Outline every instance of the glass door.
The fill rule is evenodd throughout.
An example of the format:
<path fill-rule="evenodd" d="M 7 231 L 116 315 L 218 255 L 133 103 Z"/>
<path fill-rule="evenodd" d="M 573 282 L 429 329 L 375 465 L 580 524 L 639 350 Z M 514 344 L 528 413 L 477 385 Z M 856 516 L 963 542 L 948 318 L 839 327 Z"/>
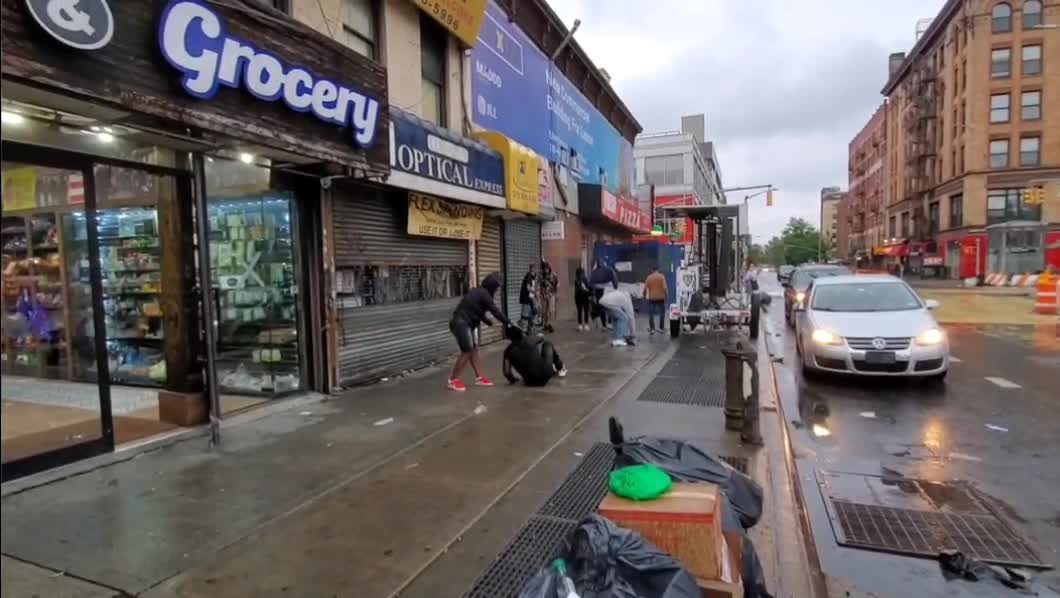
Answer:
<path fill-rule="evenodd" d="M 97 230 L 84 224 L 95 219 L 94 177 L 88 162 L 44 150 L 27 152 L 4 144 L 2 167 L 2 223 L 0 227 L 2 306 L 0 361 L 2 400 L 2 438 L 3 480 L 7 480 L 113 449 L 114 440 L 107 375 L 98 377 L 98 381 L 84 382 L 81 373 L 84 367 L 107 373 Z M 83 243 L 84 259 L 76 259 L 78 243 Z"/>

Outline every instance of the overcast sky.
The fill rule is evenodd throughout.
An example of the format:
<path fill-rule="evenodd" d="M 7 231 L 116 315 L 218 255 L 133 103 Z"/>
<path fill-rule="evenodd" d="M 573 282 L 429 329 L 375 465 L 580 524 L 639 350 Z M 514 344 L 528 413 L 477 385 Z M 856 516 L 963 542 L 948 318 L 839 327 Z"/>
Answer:
<path fill-rule="evenodd" d="M 726 188 L 771 183 L 779 187 L 774 208 L 764 207 L 764 196 L 751 200 L 751 230 L 756 242 L 762 242 L 778 232 L 791 216 L 802 216 L 817 225 L 819 189 L 833 184 L 847 188 L 847 145 L 881 103 L 889 52 L 909 50 L 913 46 L 917 19 L 935 16 L 945 0 L 596 0 L 548 0 L 569 28 L 576 17 L 583 22 L 575 36 L 597 66 L 610 72 L 612 84 L 648 133 L 679 129 L 681 115 L 705 113 L 707 139 L 715 142 Z M 728 202 L 743 201 L 743 193 L 729 193 Z"/>

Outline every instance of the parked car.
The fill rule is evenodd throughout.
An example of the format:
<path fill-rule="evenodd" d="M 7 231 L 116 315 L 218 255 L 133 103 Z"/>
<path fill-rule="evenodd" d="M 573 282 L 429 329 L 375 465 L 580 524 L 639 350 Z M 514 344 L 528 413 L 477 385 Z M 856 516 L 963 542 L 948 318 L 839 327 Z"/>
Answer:
<path fill-rule="evenodd" d="M 945 378 L 948 369 L 949 347 L 947 336 L 929 311 L 938 307 L 937 301 L 923 301 L 905 281 L 889 275 L 874 276 L 835 276 L 814 279 L 808 287 L 803 305 L 796 308 L 796 347 L 804 372 L 826 371 L 869 376 L 907 376 L 924 377 L 939 381 Z"/>
<path fill-rule="evenodd" d="M 853 274 L 851 270 L 844 266 L 817 264 L 805 264 L 794 269 L 787 281 L 783 282 L 784 290 L 785 319 L 789 327 L 794 327 L 794 307 L 801 304 L 805 297 L 805 293 L 811 282 L 817 278 L 848 275 Z"/>

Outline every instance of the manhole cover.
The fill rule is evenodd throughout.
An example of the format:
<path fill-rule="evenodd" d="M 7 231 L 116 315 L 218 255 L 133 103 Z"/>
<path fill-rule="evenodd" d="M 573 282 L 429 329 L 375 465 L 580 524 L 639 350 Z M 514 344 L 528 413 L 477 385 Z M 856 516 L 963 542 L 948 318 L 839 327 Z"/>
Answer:
<path fill-rule="evenodd" d="M 1041 567 L 1045 566 L 1035 551 L 1003 522 L 994 515 L 962 514 L 897 508 L 838 500 L 831 500 L 831 507 L 834 532 L 838 543 L 844 546 L 933 557 L 943 550 L 954 549 L 981 561 L 1006 565 Z"/>
<path fill-rule="evenodd" d="M 712 407 L 723 407 L 722 389 L 716 384 L 705 383 L 701 378 L 694 381 L 683 378 L 669 378 L 657 377 L 642 393 L 637 400 L 642 401 L 684 405 Z"/>
<path fill-rule="evenodd" d="M 577 524 L 572 521 L 534 515 L 516 536 L 501 552 L 495 560 L 474 583 L 469 591 L 464 594 L 465 598 L 495 598 L 515 596 L 538 569 L 554 557 L 559 550 L 562 542 L 575 528 Z"/>
<path fill-rule="evenodd" d="M 584 456 L 579 464 L 563 481 L 537 512 L 542 515 L 566 519 L 578 522 L 594 510 L 607 492 L 608 476 L 611 470 L 615 453 L 614 448 L 609 443 L 597 443 Z"/>

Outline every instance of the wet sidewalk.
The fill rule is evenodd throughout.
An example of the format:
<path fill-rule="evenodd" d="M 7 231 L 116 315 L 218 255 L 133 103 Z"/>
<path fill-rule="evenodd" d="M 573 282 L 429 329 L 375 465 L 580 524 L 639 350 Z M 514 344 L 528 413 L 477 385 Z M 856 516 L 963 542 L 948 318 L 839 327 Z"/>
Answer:
<path fill-rule="evenodd" d="M 2 505 L 4 587 L 17 581 L 22 595 L 275 596 L 389 596 L 436 558 L 511 489 L 597 407 L 614 396 L 661 351 L 672 349 L 667 336 L 644 337 L 637 347 L 612 349 L 603 333 L 562 333 L 554 338 L 572 373 L 541 390 L 503 384 L 493 389 L 472 388 L 461 396 L 444 390 L 445 368 L 430 369 L 405 379 L 361 389 L 322 402 L 268 414 L 245 424 L 225 429 L 222 447 L 211 451 L 201 437 L 183 441 L 126 461 L 4 497 Z M 489 376 L 500 379 L 500 353 L 495 349 L 483 357 Z M 464 589 L 453 587 L 446 594 L 459 595 Z"/>

